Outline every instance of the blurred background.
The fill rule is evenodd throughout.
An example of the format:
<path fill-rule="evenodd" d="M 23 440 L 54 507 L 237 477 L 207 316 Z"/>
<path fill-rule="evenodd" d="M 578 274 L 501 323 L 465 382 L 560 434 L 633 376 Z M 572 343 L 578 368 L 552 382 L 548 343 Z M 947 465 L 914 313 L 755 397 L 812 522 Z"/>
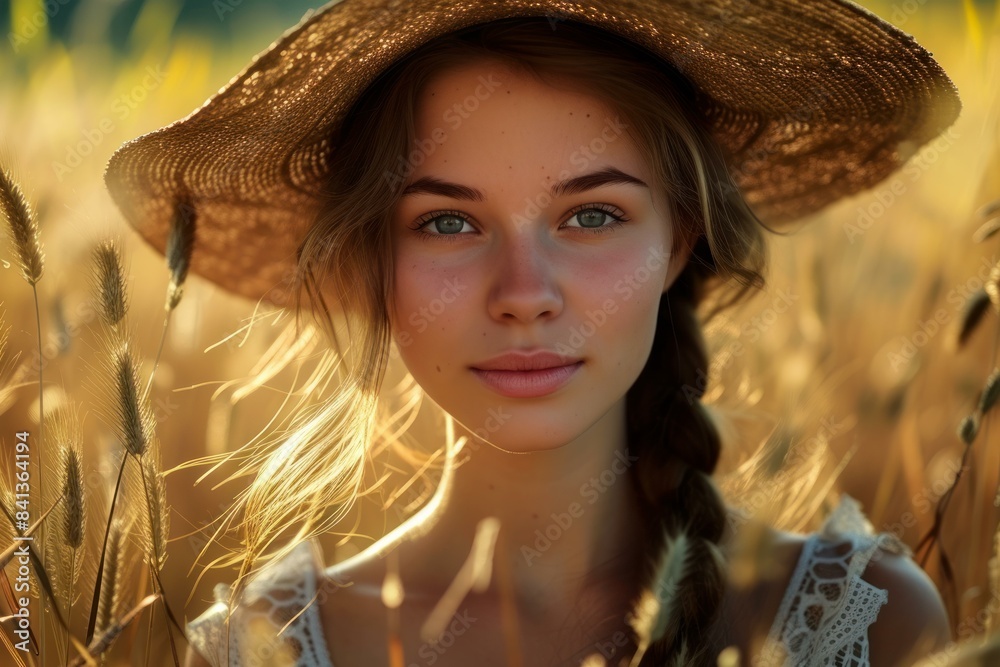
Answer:
<path fill-rule="evenodd" d="M 769 237 L 772 262 L 768 290 L 707 326 L 714 363 L 705 398 L 729 424 L 719 479 L 730 500 L 788 530 L 813 531 L 844 492 L 859 501 L 875 530 L 894 533 L 913 548 L 934 524 L 935 509 L 965 463 L 940 525 L 940 543 L 924 566 L 946 598 L 956 638 L 983 637 L 1000 605 L 1000 568 L 991 566 L 1000 511 L 994 501 L 1000 479 L 1000 435 L 985 416 L 969 446 L 957 434 L 962 419 L 976 412 L 984 385 L 997 365 L 998 311 L 984 296 L 999 258 L 1000 235 L 977 242 L 973 233 L 999 212 L 986 206 L 1000 198 L 1000 146 L 997 134 L 1000 3 L 953 0 L 867 0 L 860 4 L 913 36 L 936 57 L 958 87 L 965 108 L 956 124 L 883 184 L 822 211 L 792 237 Z M 119 144 L 190 114 L 315 4 L 300 1 L 24 0 L 0 4 L 0 164 L 11 167 L 38 213 L 46 271 L 37 285 L 42 337 L 39 351 L 33 290 L 21 277 L 10 244 L 0 244 L 0 329 L 10 329 L 0 369 L 0 467 L 10 476 L 16 432 L 38 427 L 37 367 L 44 367 L 45 412 L 69 401 L 79 406 L 86 491 L 94 497 L 88 512 L 86 560 L 71 618 L 74 635 L 83 636 L 110 493 L 117 471 L 116 438 L 107 418 L 107 391 L 99 384 L 101 341 L 90 281 L 93 246 L 106 238 L 119 238 L 127 258 L 134 342 L 148 379 L 160 340 L 169 274 L 164 260 L 126 226 L 102 185 L 103 166 Z M 239 390 L 286 324 L 253 317 L 255 306 L 191 275 L 170 323 L 151 392 L 170 517 L 170 542 L 162 579 L 171 607 L 183 623 L 206 610 L 214 583 L 232 581 L 234 570 L 211 570 L 199 579 L 203 566 L 239 542 L 232 534 L 196 561 L 218 519 L 248 480 L 227 478 L 236 468 L 226 465 L 198 481 L 209 468 L 183 464 L 204 455 L 227 452 L 276 427 L 284 396 L 316 360 L 312 347 L 253 394 Z M 426 500 L 434 479 L 408 486 L 406 466 L 388 466 L 391 484 L 361 501 L 342 532 L 323 539 L 328 564 L 358 552 Z M 145 616 L 128 628 L 111 653 L 110 664 L 171 664 L 161 611 L 151 632 Z M 427 452 L 440 448 L 440 419 L 427 404 L 411 431 Z M 120 595 L 120 614 L 134 605 L 149 587 L 137 568 Z M 406 375 L 394 359 L 387 387 Z"/>

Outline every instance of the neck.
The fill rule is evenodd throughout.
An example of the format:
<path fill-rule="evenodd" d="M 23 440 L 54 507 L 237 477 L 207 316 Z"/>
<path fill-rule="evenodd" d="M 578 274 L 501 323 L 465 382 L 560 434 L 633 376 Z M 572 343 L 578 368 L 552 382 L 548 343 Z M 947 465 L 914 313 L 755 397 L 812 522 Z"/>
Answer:
<path fill-rule="evenodd" d="M 527 616 L 560 607 L 570 608 L 587 594 L 612 584 L 617 590 L 635 591 L 642 573 L 645 526 L 632 472 L 637 459 L 626 452 L 624 399 L 590 429 L 563 447 L 531 453 L 507 453 L 466 433 L 471 438 L 457 458 L 450 494 L 423 542 L 434 556 L 407 560 L 416 568 L 403 578 L 430 583 L 433 588 L 446 587 L 467 560 L 479 523 L 490 516 L 499 521 L 489 593 L 512 596 L 517 607 Z M 508 578 L 510 591 L 501 590 L 501 578 Z"/>

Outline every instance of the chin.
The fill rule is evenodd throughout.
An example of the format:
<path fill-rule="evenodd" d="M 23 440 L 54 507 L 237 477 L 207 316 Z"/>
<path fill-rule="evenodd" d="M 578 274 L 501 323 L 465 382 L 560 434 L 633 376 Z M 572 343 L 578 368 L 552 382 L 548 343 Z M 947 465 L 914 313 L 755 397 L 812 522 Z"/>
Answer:
<path fill-rule="evenodd" d="M 553 416 L 551 409 L 542 411 L 537 415 L 520 414 L 515 410 L 507 406 L 498 406 L 488 411 L 492 419 L 507 417 L 506 421 L 490 431 L 489 424 L 484 428 L 484 420 L 472 418 L 468 420 L 456 419 L 465 429 L 457 431 L 456 436 L 468 435 L 470 451 L 474 452 L 484 443 L 497 449 L 512 454 L 518 454 L 554 450 L 564 447 L 586 430 L 583 426 L 574 429 L 568 423 L 562 428 L 553 428 L 553 423 L 559 423 L 559 419 Z"/>

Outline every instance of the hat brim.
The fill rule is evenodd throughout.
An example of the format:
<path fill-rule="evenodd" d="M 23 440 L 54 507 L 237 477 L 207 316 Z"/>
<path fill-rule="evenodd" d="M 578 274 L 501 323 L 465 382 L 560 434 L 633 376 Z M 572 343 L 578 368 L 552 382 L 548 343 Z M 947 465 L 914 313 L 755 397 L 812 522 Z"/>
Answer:
<path fill-rule="evenodd" d="M 328 171 L 328 138 L 366 87 L 395 61 L 440 35 L 495 19 L 548 16 L 554 24 L 567 18 L 603 28 L 631 40 L 673 64 L 698 87 L 699 106 L 731 159 L 734 178 L 754 211 L 771 225 L 780 225 L 819 210 L 835 200 L 873 187 L 954 122 L 962 108 L 957 89 L 932 56 L 909 36 L 863 8 L 844 0 L 773 0 L 757 2 L 709 3 L 701 0 L 589 0 L 586 4 L 566 1 L 344 0 L 328 4 L 282 35 L 204 105 L 183 119 L 126 143 L 110 158 L 104 180 L 124 217 L 158 252 L 164 252 L 175 204 L 182 199 L 196 211 L 198 231 L 190 271 L 242 296 L 286 306 L 297 283 L 296 250 L 318 209 L 318 193 Z"/>

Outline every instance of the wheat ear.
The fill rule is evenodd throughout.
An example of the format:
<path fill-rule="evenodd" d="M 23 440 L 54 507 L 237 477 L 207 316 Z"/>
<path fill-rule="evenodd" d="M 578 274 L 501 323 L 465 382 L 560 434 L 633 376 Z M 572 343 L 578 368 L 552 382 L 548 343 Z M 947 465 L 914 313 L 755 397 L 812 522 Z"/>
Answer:
<path fill-rule="evenodd" d="M 115 520 L 112 525 L 108 538 L 105 564 L 97 610 L 96 634 L 100 635 L 114 623 L 116 610 L 120 607 L 122 573 L 124 569 L 124 544 L 126 537 L 122 522 Z"/>
<path fill-rule="evenodd" d="M 682 582 L 687 575 L 690 567 L 689 558 L 690 540 L 683 532 L 672 538 L 667 535 L 653 582 L 653 589 L 644 591 L 631 618 L 630 622 L 638 637 L 638 649 L 629 666 L 636 667 L 652 643 L 662 638 L 668 631 L 668 622 L 674 615 L 674 611 L 679 599 L 678 593 Z"/>
<path fill-rule="evenodd" d="M 159 343 L 152 370 L 145 389 L 144 396 L 148 396 L 160 360 L 171 315 L 181 299 L 185 280 L 189 270 L 195 244 L 196 216 L 194 208 L 186 198 L 176 204 L 166 247 L 166 257 L 171 276 L 165 307 L 166 313 Z"/>
<path fill-rule="evenodd" d="M 14 178 L 10 169 L 0 165 L 0 208 L 8 222 L 8 231 L 24 278 L 32 287 L 39 281 L 43 273 L 44 257 L 40 246 L 38 224 L 37 218 L 21 188 Z"/>
<path fill-rule="evenodd" d="M 125 316 L 128 310 L 128 298 L 120 251 L 117 244 L 111 240 L 105 240 L 95 247 L 93 254 L 95 291 L 98 300 L 100 316 L 105 325 L 115 328 Z"/>
<path fill-rule="evenodd" d="M 195 208 L 185 199 L 176 205 L 166 248 L 166 255 L 168 267 L 171 273 L 171 278 L 168 294 L 166 308 L 169 311 L 174 309 L 180 301 L 182 294 L 182 290 L 190 265 L 195 243 L 196 217 Z"/>

